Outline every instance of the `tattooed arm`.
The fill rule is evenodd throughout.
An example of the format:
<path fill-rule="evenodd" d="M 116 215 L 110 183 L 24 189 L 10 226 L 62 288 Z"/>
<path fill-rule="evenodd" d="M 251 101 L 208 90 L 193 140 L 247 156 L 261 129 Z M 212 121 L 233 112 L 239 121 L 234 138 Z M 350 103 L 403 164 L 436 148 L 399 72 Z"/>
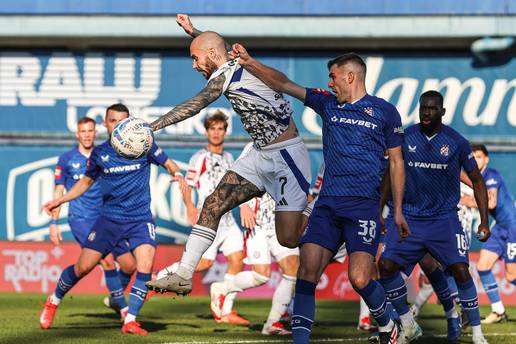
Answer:
<path fill-rule="evenodd" d="M 208 82 L 205 88 L 202 90 L 195 96 L 173 108 L 173 109 L 150 124 L 153 131 L 155 131 L 170 125 L 180 122 L 197 114 L 203 109 L 220 97 L 223 92 L 223 88 L 226 78 L 224 74 L 221 74 Z"/>
<path fill-rule="evenodd" d="M 204 31 L 201 31 L 194 27 L 188 15 L 184 14 L 177 14 L 176 17 L 176 21 L 178 25 L 182 27 L 187 34 L 194 38 L 200 35 Z M 230 44 L 224 41 L 225 45 L 226 51 L 230 51 L 232 49 Z"/>

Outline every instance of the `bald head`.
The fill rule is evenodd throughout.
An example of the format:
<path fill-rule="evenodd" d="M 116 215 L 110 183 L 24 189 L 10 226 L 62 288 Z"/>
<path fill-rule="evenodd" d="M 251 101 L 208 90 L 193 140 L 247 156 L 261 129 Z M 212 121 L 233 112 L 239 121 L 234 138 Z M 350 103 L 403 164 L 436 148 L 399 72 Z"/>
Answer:
<path fill-rule="evenodd" d="M 202 33 L 193 40 L 190 47 L 193 47 L 205 50 L 214 49 L 218 52 L 224 52 L 225 48 L 225 41 L 220 35 L 215 32 L 207 31 Z"/>

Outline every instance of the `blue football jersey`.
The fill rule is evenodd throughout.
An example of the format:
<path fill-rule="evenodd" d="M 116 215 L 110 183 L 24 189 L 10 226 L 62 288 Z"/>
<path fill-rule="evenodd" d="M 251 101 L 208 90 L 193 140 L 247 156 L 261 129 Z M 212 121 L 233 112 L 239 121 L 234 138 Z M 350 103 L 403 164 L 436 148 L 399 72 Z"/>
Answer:
<path fill-rule="evenodd" d="M 154 143 L 147 155 L 137 159 L 126 159 L 116 153 L 110 144 L 109 140 L 95 147 L 88 162 L 88 168 L 85 175 L 99 182 L 104 203 L 100 214 L 108 219 L 135 221 L 152 219 L 150 208 L 151 199 L 149 182 L 150 176 L 150 164 L 163 165 L 168 159 L 167 155 Z"/>
<path fill-rule="evenodd" d="M 514 205 L 514 201 L 501 175 L 497 170 L 491 168 L 487 168 L 482 172 L 487 189 L 497 189 L 497 204 L 495 208 L 489 210 L 490 213 L 495 220 L 497 224 L 503 227 L 512 229 L 512 228 L 516 227 L 516 209 Z"/>
<path fill-rule="evenodd" d="M 381 175 L 383 171 L 382 163 L 386 149 L 393 148 L 401 145 L 403 140 L 403 132 L 400 115 L 394 106 L 383 99 L 368 95 L 353 103 L 338 104 L 335 96 L 327 91 L 315 89 L 306 89 L 305 105 L 317 112 L 322 117 L 323 147 L 323 153 L 326 166 L 322 188 L 320 192 L 321 196 L 342 196 L 361 197 L 373 199 L 379 199 L 379 187 Z"/>
<path fill-rule="evenodd" d="M 84 156 L 76 147 L 60 155 L 55 170 L 55 184 L 64 186 L 67 191 L 71 189 L 76 182 L 80 180 L 86 171 L 88 157 Z M 87 192 L 80 197 L 70 202 L 69 205 L 68 217 L 78 220 L 85 219 L 94 219 L 98 217 L 102 204 L 102 198 L 100 190 L 100 184 L 94 183 Z"/>
<path fill-rule="evenodd" d="M 405 164 L 405 172 L 406 176 L 404 200 L 402 207 L 405 216 L 411 218 L 431 218 L 436 219 L 445 218 L 457 212 L 457 205 L 460 199 L 460 172 L 462 167 L 468 174 L 477 166 L 468 141 L 456 131 L 447 126 L 443 125 L 442 130 L 429 139 L 421 130 L 420 123 L 405 129 L 405 139 L 402 147 Z"/>

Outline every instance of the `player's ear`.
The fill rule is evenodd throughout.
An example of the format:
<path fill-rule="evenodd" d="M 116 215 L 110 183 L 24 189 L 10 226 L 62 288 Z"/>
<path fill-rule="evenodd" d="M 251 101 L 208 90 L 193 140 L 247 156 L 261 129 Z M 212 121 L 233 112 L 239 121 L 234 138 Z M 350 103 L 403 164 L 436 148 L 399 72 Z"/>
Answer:
<path fill-rule="evenodd" d="M 445 109 L 443 106 L 442 111 L 441 117 L 445 117 L 444 116 L 446 112 L 446 107 Z"/>
<path fill-rule="evenodd" d="M 349 84 L 353 83 L 354 79 L 355 81 L 356 76 L 353 72 L 349 71 L 351 72 L 348 72 L 347 77 L 347 81 Z"/>

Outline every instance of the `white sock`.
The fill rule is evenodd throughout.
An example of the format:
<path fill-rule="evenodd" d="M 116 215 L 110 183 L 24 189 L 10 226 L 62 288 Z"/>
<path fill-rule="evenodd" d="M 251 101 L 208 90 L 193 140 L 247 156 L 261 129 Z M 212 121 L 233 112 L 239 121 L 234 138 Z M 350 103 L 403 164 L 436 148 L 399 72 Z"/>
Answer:
<path fill-rule="evenodd" d="M 386 326 L 379 326 L 379 332 L 390 332 L 392 329 L 394 325 L 394 323 L 391 318 Z"/>
<path fill-rule="evenodd" d="M 226 287 L 226 293 L 240 292 L 244 290 L 259 286 L 265 283 L 269 280 L 269 277 L 264 276 L 259 274 L 254 271 L 243 271 L 238 273 L 235 277 L 233 281 L 225 281 L 224 283 Z"/>
<path fill-rule="evenodd" d="M 498 314 L 502 314 L 505 313 L 505 308 L 502 302 L 503 301 L 497 301 L 499 302 L 492 303 L 491 306 L 492 311 Z"/>
<path fill-rule="evenodd" d="M 482 329 L 481 330 L 481 325 L 475 325 L 477 326 L 472 326 L 472 335 L 475 336 L 483 336 Z"/>
<path fill-rule="evenodd" d="M 400 315 L 401 322 L 403 327 L 408 327 L 412 324 L 414 320 L 412 315 L 412 311 L 411 313 L 410 311 L 402 315 Z"/>
<path fill-rule="evenodd" d="M 222 311 L 222 315 L 225 315 L 230 314 L 233 308 L 234 300 L 236 297 L 237 293 L 230 293 L 226 295 L 224 302 Z M 235 280 L 235 275 L 226 273 L 224 277 L 224 281 L 231 283 Z"/>
<path fill-rule="evenodd" d="M 129 313 L 128 313 L 125 318 L 124 323 L 125 324 L 130 323 L 128 322 L 136 321 L 136 316 Z"/>
<path fill-rule="evenodd" d="M 417 308 L 421 308 L 428 300 L 433 293 L 433 289 L 431 285 L 432 284 L 423 283 L 418 293 L 414 302 L 414 304 Z"/>
<path fill-rule="evenodd" d="M 267 324 L 271 324 L 280 320 L 282 316 L 286 311 L 291 301 L 294 294 L 296 281 L 296 277 L 283 274 L 281 280 L 276 289 L 273 295 L 271 309 L 267 320 Z"/>
<path fill-rule="evenodd" d="M 359 322 L 362 318 L 367 317 L 370 315 L 370 311 L 369 308 L 361 296 L 360 299 L 360 309 Z"/>
<path fill-rule="evenodd" d="M 194 225 L 191 232 L 184 249 L 180 265 L 177 271 L 178 275 L 185 279 L 191 279 L 196 267 L 205 251 L 211 246 L 216 236 L 216 231 L 212 229 L 202 226 Z"/>
<path fill-rule="evenodd" d="M 56 296 L 54 292 L 50 297 L 50 299 L 51 303 L 55 305 L 59 305 L 61 301 L 61 299 Z"/>

